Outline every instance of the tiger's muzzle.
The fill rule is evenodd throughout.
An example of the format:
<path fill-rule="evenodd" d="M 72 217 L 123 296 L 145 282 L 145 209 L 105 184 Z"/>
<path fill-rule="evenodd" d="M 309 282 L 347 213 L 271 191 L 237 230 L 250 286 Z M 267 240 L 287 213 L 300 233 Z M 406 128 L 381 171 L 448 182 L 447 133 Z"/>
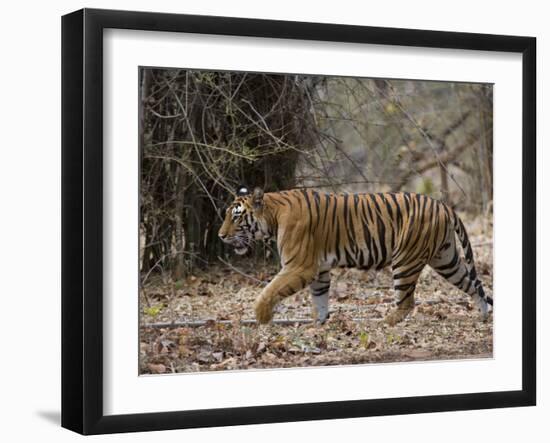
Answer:
<path fill-rule="evenodd" d="M 249 247 L 248 243 L 245 239 L 233 236 L 229 236 L 220 233 L 219 236 L 222 241 L 227 244 L 233 247 L 237 255 L 243 255 L 247 252 Z"/>

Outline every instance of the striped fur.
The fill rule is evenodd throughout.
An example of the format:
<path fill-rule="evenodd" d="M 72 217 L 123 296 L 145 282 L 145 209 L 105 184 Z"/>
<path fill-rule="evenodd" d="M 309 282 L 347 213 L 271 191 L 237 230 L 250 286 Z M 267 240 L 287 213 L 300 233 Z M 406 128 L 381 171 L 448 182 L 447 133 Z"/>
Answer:
<path fill-rule="evenodd" d="M 255 311 L 258 322 L 265 323 L 272 318 L 274 306 L 284 298 L 309 285 L 317 320 L 322 323 L 328 318 L 328 296 L 330 285 L 330 269 L 337 266 L 354 267 L 361 269 L 381 269 L 391 265 L 397 306 L 386 319 L 390 325 L 402 320 L 414 306 L 414 290 L 421 271 L 428 264 L 440 275 L 475 299 L 484 319 L 493 300 L 486 296 L 475 269 L 472 250 L 464 225 L 456 213 L 443 203 L 424 195 L 411 193 L 345 194 L 323 193 L 311 190 L 293 190 L 265 194 L 257 187 L 252 194 L 238 196 L 228 209 L 218 236 L 225 242 L 234 246 L 237 253 L 244 254 L 254 240 L 276 239 L 281 261 L 282 269 L 256 299 Z M 455 233 L 459 238 L 464 254 L 464 259 L 458 254 Z"/>

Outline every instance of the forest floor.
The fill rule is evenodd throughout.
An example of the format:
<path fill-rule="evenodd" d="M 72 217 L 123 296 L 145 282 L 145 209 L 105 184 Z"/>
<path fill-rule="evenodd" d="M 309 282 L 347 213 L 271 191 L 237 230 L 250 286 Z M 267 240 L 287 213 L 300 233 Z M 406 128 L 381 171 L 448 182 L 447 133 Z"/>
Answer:
<path fill-rule="evenodd" d="M 206 272 L 198 273 L 178 282 L 167 282 L 158 277 L 147 282 L 140 296 L 140 374 L 163 373 L 338 365 L 391 362 L 481 358 L 492 358 L 493 342 L 493 314 L 483 323 L 479 313 L 469 297 L 437 275 L 428 266 L 422 273 L 415 293 L 417 306 L 404 321 L 395 326 L 389 326 L 382 321 L 394 302 L 390 270 L 364 272 L 354 269 L 333 269 L 330 297 L 330 317 L 325 324 L 297 323 L 259 325 L 247 322 L 254 319 L 252 304 L 264 285 L 220 263 Z M 492 296 L 493 265 L 492 225 L 482 218 L 470 219 L 465 217 L 465 222 L 474 251 L 477 271 L 487 293 Z M 287 299 L 277 308 L 274 319 L 311 320 L 310 294 L 306 289 Z M 273 266 L 247 267 L 244 261 L 234 265 L 246 274 L 261 281 L 269 281 L 277 271 Z"/>

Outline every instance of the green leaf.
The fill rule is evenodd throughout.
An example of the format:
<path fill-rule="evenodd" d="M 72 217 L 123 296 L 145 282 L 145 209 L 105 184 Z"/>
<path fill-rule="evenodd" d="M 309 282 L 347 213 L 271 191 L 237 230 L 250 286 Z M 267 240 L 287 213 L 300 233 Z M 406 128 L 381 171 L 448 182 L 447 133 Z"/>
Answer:
<path fill-rule="evenodd" d="M 161 312 L 164 306 L 161 304 L 159 305 L 152 306 L 150 307 L 146 307 L 144 308 L 144 312 L 145 314 L 150 316 L 155 317 Z"/>
<path fill-rule="evenodd" d="M 359 339 L 362 346 L 366 348 L 367 348 L 369 341 L 369 334 L 365 331 L 361 331 L 359 335 Z"/>

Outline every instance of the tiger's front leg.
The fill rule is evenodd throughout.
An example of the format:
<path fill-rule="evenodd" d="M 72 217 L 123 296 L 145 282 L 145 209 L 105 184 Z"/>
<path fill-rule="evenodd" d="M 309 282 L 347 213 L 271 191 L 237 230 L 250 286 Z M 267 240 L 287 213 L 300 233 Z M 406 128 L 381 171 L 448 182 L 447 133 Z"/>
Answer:
<path fill-rule="evenodd" d="M 329 300 L 330 278 L 330 270 L 326 270 L 320 271 L 317 277 L 313 281 L 310 286 L 314 320 L 315 320 L 322 324 L 329 318 Z"/>
<path fill-rule="evenodd" d="M 268 323 L 272 319 L 275 306 L 283 299 L 293 294 L 307 286 L 313 279 L 316 273 L 316 269 L 285 269 L 283 268 L 268 285 L 264 288 L 262 292 L 256 300 L 254 309 L 257 321 L 262 324 Z"/>

